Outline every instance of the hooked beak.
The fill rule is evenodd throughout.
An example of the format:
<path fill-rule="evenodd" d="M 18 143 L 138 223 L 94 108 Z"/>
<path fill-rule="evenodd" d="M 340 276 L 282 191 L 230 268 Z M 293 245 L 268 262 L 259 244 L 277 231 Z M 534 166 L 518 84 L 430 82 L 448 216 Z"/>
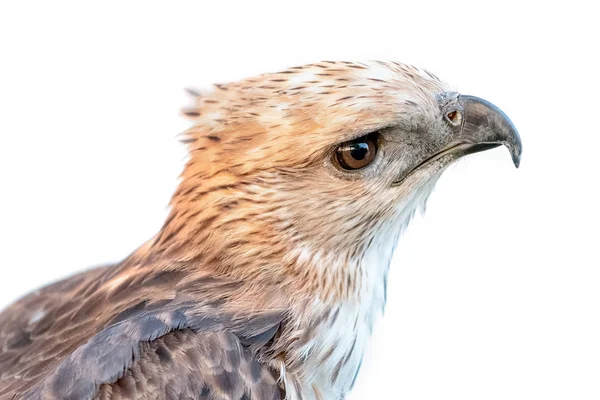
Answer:
<path fill-rule="evenodd" d="M 474 153 L 503 145 L 507 147 L 511 155 L 515 167 L 519 167 L 522 151 L 522 145 L 520 137 L 516 129 L 506 114 L 493 104 L 483 99 L 477 97 L 465 95 L 460 95 L 458 100 L 463 109 L 463 125 L 458 140 L 463 143 L 471 145 L 466 154 Z"/>
<path fill-rule="evenodd" d="M 415 166 L 398 181 L 393 182 L 394 186 L 402 184 L 408 177 L 420 171 L 425 167 L 433 164 L 446 156 L 451 156 L 451 161 L 463 156 L 487 150 L 503 145 L 507 147 L 511 155 L 515 167 L 519 168 L 522 150 L 522 144 L 518 132 L 506 114 L 493 104 L 483 99 L 474 96 L 462 95 L 455 93 L 441 93 L 440 99 L 454 98 L 451 104 L 444 112 L 449 112 L 446 117 L 460 118 L 460 122 L 456 119 L 452 120 L 454 127 L 453 137 L 448 145 Z"/>

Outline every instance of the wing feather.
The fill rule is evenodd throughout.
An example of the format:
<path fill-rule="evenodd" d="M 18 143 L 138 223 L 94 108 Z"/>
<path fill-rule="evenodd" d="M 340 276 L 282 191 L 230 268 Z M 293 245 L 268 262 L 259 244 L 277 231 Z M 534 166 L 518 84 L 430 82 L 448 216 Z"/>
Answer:
<path fill-rule="evenodd" d="M 258 362 L 234 334 L 226 332 L 217 332 L 197 333 L 188 329 L 172 332 L 143 346 L 140 357 L 118 381 L 112 384 L 102 384 L 94 400 L 123 400 L 127 399 L 146 400 L 156 399 L 233 400 L 281 400 L 285 397 L 278 384 L 276 374 L 266 366 Z"/>
<path fill-rule="evenodd" d="M 189 282 L 191 289 L 207 293 L 205 305 L 185 295 L 185 287 L 179 286 L 180 294 L 162 297 L 161 287 L 173 289 L 177 275 L 138 273 L 115 296 L 98 289 L 114 275 L 114 268 L 98 268 L 41 289 L 25 297 L 0 314 L 0 400 L 17 399 L 182 399 L 241 400 L 282 398 L 275 374 L 257 359 L 259 351 L 276 333 L 283 318 L 280 312 L 259 313 L 247 316 L 222 312 L 211 290 L 224 295 L 236 285 L 230 282 L 222 284 L 214 279 Z"/>

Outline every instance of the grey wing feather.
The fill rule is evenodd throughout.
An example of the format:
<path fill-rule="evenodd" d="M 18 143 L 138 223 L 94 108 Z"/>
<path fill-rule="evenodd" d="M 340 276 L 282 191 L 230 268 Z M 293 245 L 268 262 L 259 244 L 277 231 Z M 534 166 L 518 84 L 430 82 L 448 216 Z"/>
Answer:
<path fill-rule="evenodd" d="M 284 398 L 272 370 L 254 358 L 258 352 L 275 334 L 283 317 L 277 312 L 250 316 L 228 315 L 206 305 L 199 310 L 198 305 L 175 300 L 156 298 L 160 291 L 147 285 L 147 279 L 140 284 L 143 289 L 152 292 L 155 298 L 141 301 L 143 292 L 130 283 L 129 297 L 109 299 L 118 302 L 120 312 L 98 326 L 98 314 L 109 307 L 102 306 L 107 300 L 94 289 L 106 281 L 110 269 L 101 268 L 81 274 L 34 292 L 0 313 L 0 400 L 27 399 L 155 399 L 244 400 Z M 38 310 L 45 310 L 44 316 L 37 316 Z"/>
<path fill-rule="evenodd" d="M 282 400 L 285 396 L 278 384 L 277 377 L 273 371 L 253 358 L 248 349 L 242 345 L 233 333 L 221 332 L 196 333 L 188 329 L 172 332 L 154 341 L 144 345 L 139 358 L 116 383 L 101 385 L 94 400 L 149 400 L 153 399 L 176 400 Z"/>
<path fill-rule="evenodd" d="M 196 398 L 238 400 L 264 389 L 264 381 L 252 391 L 251 388 L 256 382 L 243 378 L 241 367 L 250 368 L 245 374 L 249 378 L 252 364 L 256 368 L 261 367 L 253 358 L 252 350 L 257 343 L 264 344 L 265 337 L 273 337 L 281 319 L 264 317 L 243 319 L 234 334 L 226 324 L 230 316 L 190 315 L 188 305 L 172 303 L 150 312 L 146 311 L 110 326 L 97 334 L 67 357 L 52 374 L 24 394 L 25 399 L 61 398 L 67 400 L 91 399 L 101 385 L 124 379 L 123 374 L 136 372 L 133 377 L 122 382 L 137 383 L 119 397 L 105 397 L 127 399 L 166 398 L 167 383 L 172 384 L 168 391 L 190 396 L 195 393 Z M 190 381 L 206 382 L 200 389 Z M 159 358 L 149 357 L 154 347 Z M 276 398 L 272 397 L 246 397 L 250 399 Z M 273 391 L 278 386 L 270 381 Z M 208 391 L 210 398 L 200 394 Z M 175 374 L 166 381 L 167 374 Z M 182 356 L 181 348 L 188 350 Z M 251 335 L 243 334 L 250 329 Z M 185 336 L 176 332 L 186 332 Z"/>

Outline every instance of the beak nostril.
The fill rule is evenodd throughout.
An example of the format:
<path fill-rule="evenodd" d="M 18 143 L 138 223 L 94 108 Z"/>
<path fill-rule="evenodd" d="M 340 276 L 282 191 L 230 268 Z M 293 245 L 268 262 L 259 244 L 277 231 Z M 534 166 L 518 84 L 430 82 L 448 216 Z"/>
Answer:
<path fill-rule="evenodd" d="M 459 111 L 455 110 L 446 114 L 447 119 L 452 125 L 457 126 L 461 124 L 462 119 L 462 115 Z"/>

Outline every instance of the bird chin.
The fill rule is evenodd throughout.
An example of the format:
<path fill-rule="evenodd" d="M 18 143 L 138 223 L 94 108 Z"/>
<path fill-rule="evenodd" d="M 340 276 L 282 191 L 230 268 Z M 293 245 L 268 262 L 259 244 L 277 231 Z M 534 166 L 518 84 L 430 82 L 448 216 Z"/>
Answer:
<path fill-rule="evenodd" d="M 422 161 L 397 180 L 393 181 L 391 186 L 401 186 L 413 177 L 419 177 L 419 180 L 435 174 L 456 160 L 467 155 L 476 153 L 491 149 L 502 145 L 496 142 L 478 143 L 471 143 L 462 142 L 452 144 Z"/>

